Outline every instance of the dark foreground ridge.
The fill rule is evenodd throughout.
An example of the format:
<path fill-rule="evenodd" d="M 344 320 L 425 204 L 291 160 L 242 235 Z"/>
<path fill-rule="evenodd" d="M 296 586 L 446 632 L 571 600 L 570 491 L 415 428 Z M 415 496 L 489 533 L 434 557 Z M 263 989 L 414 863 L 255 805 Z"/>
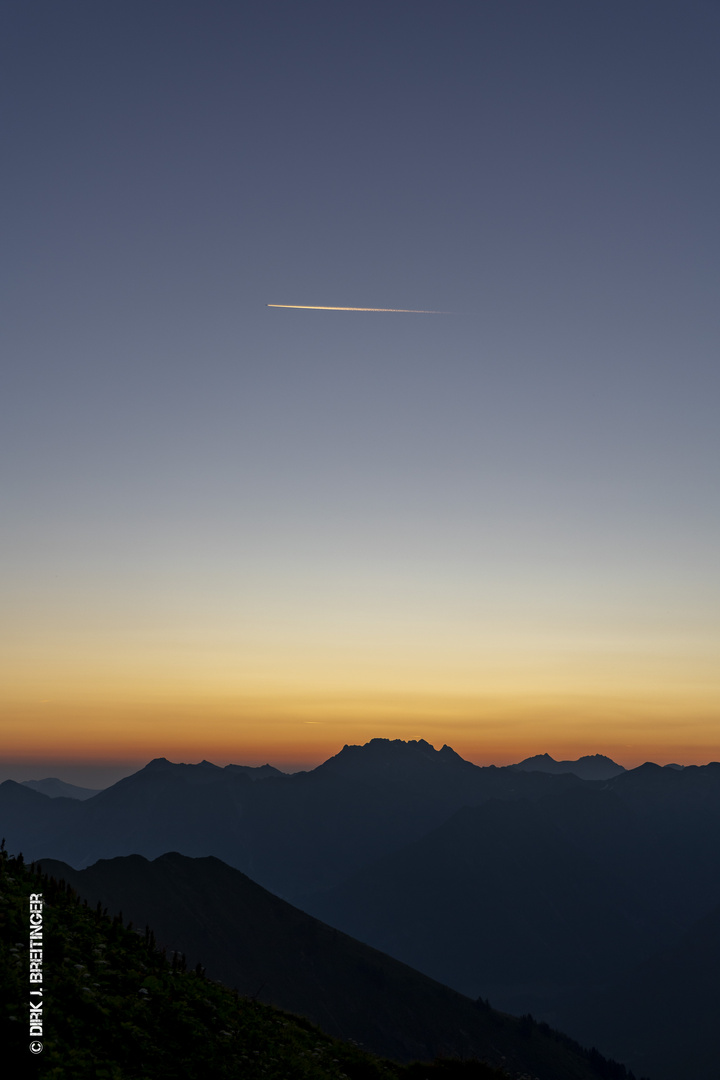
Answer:
<path fill-rule="evenodd" d="M 0 869 L 1 912 L 0 927 L 0 1018 L 4 1075 L 31 1080 L 253 1080 L 441 1080 L 507 1080 L 507 1074 L 480 1064 L 404 1066 L 377 1058 L 350 1044 L 332 1039 L 308 1022 L 238 994 L 206 978 L 202 966 L 188 972 L 183 956 L 165 957 L 149 928 L 138 930 L 86 904 L 65 884 L 40 875 L 3 851 Z M 41 892 L 44 902 L 43 1051 L 34 1057 L 29 1050 L 28 968 L 27 959 L 29 894 Z"/>
<path fill-rule="evenodd" d="M 188 973 L 184 955 L 172 952 L 170 963 L 156 947 L 154 930 L 125 927 L 121 915 L 111 917 L 100 903 L 87 905 L 69 885 L 3 854 L 1 889 L 3 895 L 0 964 L 3 992 L 4 1045 L 19 1057 L 23 1075 L 131 1080 L 160 1077 L 299 1077 L 406 1080 L 441 1077 L 492 1080 L 508 1076 L 530 1080 L 592 1080 L 598 1077 L 629 1077 L 624 1067 L 601 1058 L 527 1017 L 517 1019 L 497 1013 L 484 1002 L 466 1002 L 472 1022 L 485 1034 L 487 1053 L 495 1058 L 491 1064 L 444 1060 L 433 1065 L 401 1064 L 365 1053 L 352 1040 L 338 1041 L 316 1029 L 311 1023 L 207 979 L 201 963 Z M 45 1048 L 40 1062 L 28 1060 L 26 958 L 22 940 L 27 939 L 28 899 L 30 892 L 42 892 L 45 902 L 44 1000 L 46 1004 Z M 411 1019 L 412 1000 L 396 1003 L 395 1022 L 402 1023 L 403 1006 Z M 200 871 L 218 860 L 180 860 Z M 370 1003 L 355 999 L 356 1008 L 382 1007 L 381 998 Z M 348 993 L 353 994 L 353 970 L 347 971 Z M 179 856 L 167 856 L 157 862 L 172 866 Z M 407 978 L 430 983 L 407 968 Z M 436 987 L 450 998 L 462 999 L 446 988 Z M 460 1009 L 456 1015 L 461 1023 L 469 1022 Z M 118 859 L 115 867 L 136 861 Z M 299 941 L 307 949 L 307 935 Z M 386 964 L 402 967 L 383 957 Z M 496 1071 L 501 1060 L 506 1069 Z"/>

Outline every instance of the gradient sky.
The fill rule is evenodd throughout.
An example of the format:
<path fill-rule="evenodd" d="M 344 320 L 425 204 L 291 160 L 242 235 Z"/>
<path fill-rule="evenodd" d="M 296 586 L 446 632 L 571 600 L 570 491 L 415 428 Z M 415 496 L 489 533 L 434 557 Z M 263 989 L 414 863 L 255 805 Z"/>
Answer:
<path fill-rule="evenodd" d="M 344 2 L 28 2 L 0 11 L 3 177 L 0 468 L 2 475 L 2 776 L 114 777 L 157 757 L 302 766 L 375 736 L 446 742 L 472 761 L 504 763 L 546 750 L 558 758 L 601 751 L 630 766 L 645 760 L 701 762 L 720 757 L 719 379 L 720 4 L 695 0 Z M 270 309 L 267 304 L 437 309 L 453 314 L 419 315 Z"/>

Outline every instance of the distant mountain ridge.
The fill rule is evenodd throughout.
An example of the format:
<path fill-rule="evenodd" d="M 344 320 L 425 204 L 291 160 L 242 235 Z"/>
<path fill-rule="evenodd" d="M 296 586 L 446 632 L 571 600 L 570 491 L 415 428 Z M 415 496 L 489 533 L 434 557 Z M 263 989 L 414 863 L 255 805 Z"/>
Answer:
<path fill-rule="evenodd" d="M 585 780 L 602 780 L 609 779 L 626 771 L 625 768 L 604 755 L 599 754 L 583 756 L 574 761 L 556 761 L 549 754 L 545 753 L 528 758 L 512 767 L 518 770 L 529 771 L 539 771 L 554 774 L 571 773 Z"/>
<path fill-rule="evenodd" d="M 335 887 L 310 897 L 303 906 L 312 914 L 470 996 L 486 996 L 498 1007 L 516 1014 L 531 1013 L 657 1080 L 674 1080 L 689 1074 L 696 1080 L 716 1080 L 714 1028 L 720 1009 L 720 990 L 712 961 L 700 963 L 702 940 L 708 958 L 720 956 L 720 865 L 720 763 L 671 769 L 648 763 L 603 782 L 583 782 L 550 792 L 535 800 L 493 800 L 463 809 L 418 840 L 362 869 Z M 687 995 L 697 1006 L 688 1030 L 694 1033 L 690 1072 L 678 1071 L 684 1044 L 672 1016 L 688 1015 L 682 1004 L 694 968 L 701 986 Z M 693 963 L 680 962 L 692 942 Z"/>
<path fill-rule="evenodd" d="M 103 858 L 136 853 L 151 859 L 173 849 L 190 856 L 215 855 L 275 893 L 293 901 L 331 886 L 372 860 L 420 836 L 465 805 L 479 805 L 488 799 L 537 798 L 556 787 L 582 783 L 572 775 L 559 776 L 472 765 L 447 747 L 437 751 L 424 741 L 407 743 L 377 739 L 363 747 L 348 747 L 310 772 L 290 774 L 270 772 L 254 780 L 245 768 L 176 764 L 160 757 L 87 801 L 56 800 L 52 806 L 45 796 L 9 781 L 0 785 L 0 815 L 9 844 L 30 858 L 50 854 L 80 868 Z"/>
<path fill-rule="evenodd" d="M 289 775 L 269 764 L 255 767 L 251 766 L 232 764 L 225 765 L 225 770 L 240 772 L 246 775 L 252 780 L 260 780 L 265 779 L 270 776 L 280 776 Z"/>
<path fill-rule="evenodd" d="M 82 800 L 86 800 L 98 794 L 101 789 L 91 789 L 71 784 L 57 778 L 53 777 L 40 780 L 33 780 L 21 781 L 22 785 L 47 796 L 51 798 L 66 797 Z"/>

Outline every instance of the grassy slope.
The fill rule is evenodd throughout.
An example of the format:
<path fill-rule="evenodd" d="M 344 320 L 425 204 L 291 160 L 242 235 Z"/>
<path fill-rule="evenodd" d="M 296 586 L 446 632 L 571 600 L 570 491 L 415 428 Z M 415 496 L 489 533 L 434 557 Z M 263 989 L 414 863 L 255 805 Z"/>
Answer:
<path fill-rule="evenodd" d="M 17 860 L 4 859 L 0 879 L 0 961 L 2 1056 L 9 1075 L 57 1080 L 155 1080 L 217 1078 L 280 1080 L 391 1080 L 436 1074 L 432 1067 L 416 1074 L 401 1066 L 375 1058 L 350 1045 L 329 1038 L 310 1023 L 237 995 L 199 973 L 173 970 L 150 936 L 109 920 L 55 882 L 41 881 Z M 45 1050 L 33 1059 L 28 1049 L 26 942 L 29 892 L 42 890 L 46 902 L 44 968 Z M 504 1080 L 500 1072 L 480 1066 L 470 1074 L 478 1080 Z"/>
<path fill-rule="evenodd" d="M 53 1080 L 194 1080 L 201 1077 L 252 1080 L 420 1080 L 443 1077 L 472 1080 L 500 1080 L 508 1075 L 477 1062 L 403 1065 L 373 1057 L 353 1045 L 330 1038 L 307 1021 L 238 995 L 198 973 L 175 970 L 155 947 L 151 931 L 137 932 L 81 903 L 75 894 L 53 880 L 41 879 L 18 859 L 9 859 L 3 851 L 0 872 L 0 1017 L 3 1061 L 12 1068 L 9 1075 Z M 42 890 L 45 900 L 45 1050 L 39 1057 L 29 1055 L 27 962 L 28 894 Z M 623 1068 L 596 1061 L 596 1069 L 557 1039 L 557 1064 L 542 1072 L 542 1080 L 564 1077 L 625 1076 Z M 528 1021 L 524 1033 L 529 1045 L 549 1038 Z"/>
<path fill-rule="evenodd" d="M 151 862 L 137 855 L 102 861 L 79 872 L 55 860 L 42 860 L 43 870 L 70 883 L 93 907 L 98 900 L 113 914 L 120 912 L 140 926 L 151 925 L 163 946 L 185 953 L 192 967 L 200 960 L 212 977 L 246 995 L 307 1018 L 334 1037 L 355 1041 L 379 1056 L 399 1061 L 430 1060 L 436 1057 L 480 1059 L 493 1065 L 557 1080 L 572 1080 L 587 1073 L 587 1061 L 570 1053 L 552 1035 L 514 1017 L 487 1008 L 314 919 L 263 889 L 244 875 L 213 857 L 194 859 L 171 852 Z"/>

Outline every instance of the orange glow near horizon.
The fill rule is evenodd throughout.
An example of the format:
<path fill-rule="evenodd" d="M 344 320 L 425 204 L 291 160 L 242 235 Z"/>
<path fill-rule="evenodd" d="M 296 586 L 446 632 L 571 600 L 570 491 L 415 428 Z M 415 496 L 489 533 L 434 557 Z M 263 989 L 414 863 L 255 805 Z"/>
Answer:
<path fill-rule="evenodd" d="M 264 593 L 250 581 L 240 603 L 221 602 L 226 594 L 180 587 L 146 598 L 130 593 L 126 609 L 118 584 L 98 602 L 92 595 L 62 595 L 46 615 L 47 597 L 38 595 L 38 609 L 17 603 L 8 618 L 9 631 L 3 645 L 8 667 L 1 693 L 3 762 L 52 760 L 79 763 L 145 762 L 159 756 L 175 761 L 315 766 L 349 744 L 363 744 L 375 737 L 406 740 L 421 737 L 438 748 L 445 744 L 477 764 L 508 764 L 545 751 L 560 760 L 601 752 L 629 768 L 644 762 L 698 764 L 720 758 L 720 680 L 717 667 L 717 634 L 703 611 L 689 629 L 677 618 L 633 620 L 622 611 L 610 619 L 598 599 L 596 616 L 539 602 L 514 610 L 509 593 L 482 617 L 450 593 L 446 605 L 429 575 L 422 580 L 427 596 L 391 579 L 353 578 L 345 590 L 335 585 L 330 569 L 314 590 L 306 582 L 295 594 L 282 578 Z M 71 607 L 82 600 L 81 617 Z"/>
<path fill-rule="evenodd" d="M 712 703 L 681 701 L 565 695 L 448 696 L 396 694 L 204 698 L 198 696 L 114 701 L 64 699 L 17 703 L 5 720 L 3 759 L 28 762 L 49 758 L 70 764 L 137 762 L 139 767 L 156 756 L 174 761 L 255 764 L 292 764 L 310 769 L 340 751 L 345 744 L 363 744 L 376 737 L 409 740 L 422 738 L 438 748 L 446 743 L 468 760 L 481 764 L 509 764 L 545 751 L 559 761 L 602 752 L 630 769 L 643 762 L 699 764 L 718 759 L 716 708 Z"/>

